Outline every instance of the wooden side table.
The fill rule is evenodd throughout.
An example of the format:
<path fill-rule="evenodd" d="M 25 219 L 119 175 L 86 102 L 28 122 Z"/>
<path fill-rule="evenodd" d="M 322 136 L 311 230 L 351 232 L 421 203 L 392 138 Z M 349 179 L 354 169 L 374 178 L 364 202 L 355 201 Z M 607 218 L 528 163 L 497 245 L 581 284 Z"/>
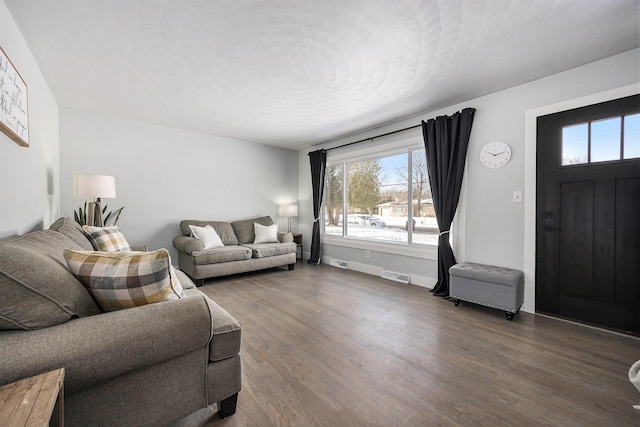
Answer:
<path fill-rule="evenodd" d="M 0 387 L 0 426 L 12 427 L 17 426 L 64 426 L 64 380 L 65 372 L 64 368 L 55 370 L 28 378 Z M 57 408 L 57 416 L 51 418 Z"/>
<path fill-rule="evenodd" d="M 292 233 L 294 244 L 295 242 L 297 246 L 296 251 L 296 258 L 302 260 L 303 239 L 303 234 L 297 233 Z M 298 249 L 299 251 L 299 258 L 298 255 Z"/>

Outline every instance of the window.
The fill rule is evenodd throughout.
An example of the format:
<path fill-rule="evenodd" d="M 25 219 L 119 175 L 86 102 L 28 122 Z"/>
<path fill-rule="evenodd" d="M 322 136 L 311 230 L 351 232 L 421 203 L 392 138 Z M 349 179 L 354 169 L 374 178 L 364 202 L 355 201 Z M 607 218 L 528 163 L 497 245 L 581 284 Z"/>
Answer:
<path fill-rule="evenodd" d="M 624 159 L 640 158 L 640 114 L 626 115 L 624 121 Z"/>
<path fill-rule="evenodd" d="M 640 158 L 640 113 L 615 117 L 562 127 L 562 166 L 583 164 L 612 161 L 617 161 L 635 158 Z"/>
<path fill-rule="evenodd" d="M 324 224 L 324 234 L 328 236 L 404 244 L 437 245 L 438 237 L 438 230 L 428 178 L 426 156 L 423 148 L 411 147 L 389 153 L 328 162 L 325 175 Z"/>

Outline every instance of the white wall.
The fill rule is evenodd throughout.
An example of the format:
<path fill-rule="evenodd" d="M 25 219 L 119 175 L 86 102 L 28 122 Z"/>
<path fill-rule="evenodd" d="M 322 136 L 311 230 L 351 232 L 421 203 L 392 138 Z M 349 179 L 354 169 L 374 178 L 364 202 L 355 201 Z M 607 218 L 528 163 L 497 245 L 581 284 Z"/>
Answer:
<path fill-rule="evenodd" d="M 413 118 L 326 144 L 325 148 L 338 145 L 410 126 L 440 115 L 453 113 L 469 106 L 476 109 L 468 152 L 464 186 L 458 213 L 458 241 L 456 247 L 457 261 L 471 261 L 525 270 L 525 231 L 535 227 L 535 221 L 525 223 L 525 209 L 536 209 L 523 203 L 512 203 L 512 191 L 525 189 L 525 118 L 527 111 L 629 85 L 640 83 L 640 50 L 636 49 L 631 51 L 526 84 L 421 115 Z M 300 220 L 300 232 L 310 235 L 313 221 L 309 162 L 307 153 L 321 147 L 314 147 L 299 153 L 301 215 Z M 505 167 L 495 170 L 484 168 L 478 160 L 480 150 L 486 143 L 497 140 L 507 142 L 512 147 L 512 159 Z M 437 273 L 434 261 L 414 258 L 412 264 L 393 255 L 381 254 L 374 258 L 386 269 L 421 274 L 429 271 Z M 362 249 L 346 249 L 325 245 L 322 254 L 332 256 L 336 253 L 342 259 L 367 262 L 362 256 Z M 524 311 L 535 311 L 535 282 L 528 268 Z M 528 156 L 526 162 L 532 162 L 535 172 L 535 157 Z M 309 250 L 310 240 L 305 239 L 305 251 Z M 399 133 L 395 138 L 407 137 Z"/>
<path fill-rule="evenodd" d="M 72 176 L 77 173 L 111 175 L 116 179 L 117 198 L 112 200 L 104 199 L 111 211 L 125 205 L 118 224 L 131 244 L 147 244 L 151 250 L 163 247 L 169 249 L 176 265 L 177 254 L 172 245 L 172 239 L 180 233 L 179 222 L 184 219 L 225 220 L 243 219 L 258 215 L 271 215 L 281 228 L 286 228 L 287 220 L 277 216 L 277 205 L 296 202 L 298 190 L 298 168 L 296 151 L 107 116 L 61 107 L 60 115 L 61 212 L 73 218 L 73 213 L 85 200 L 72 197 Z"/>
<path fill-rule="evenodd" d="M 25 233 L 29 231 L 48 227 L 59 214 L 58 106 L 38 66 L 4 3 L 0 1 L 0 45 L 3 49 L 27 85 L 30 141 L 30 148 L 21 147 L 0 131 L 0 238 Z"/>

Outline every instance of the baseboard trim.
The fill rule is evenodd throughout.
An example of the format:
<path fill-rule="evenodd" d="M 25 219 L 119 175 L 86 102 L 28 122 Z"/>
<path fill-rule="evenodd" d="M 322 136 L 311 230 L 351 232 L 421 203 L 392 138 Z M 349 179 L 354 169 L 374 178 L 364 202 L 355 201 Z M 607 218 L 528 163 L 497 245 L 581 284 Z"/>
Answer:
<path fill-rule="evenodd" d="M 346 260 L 349 264 L 348 269 L 379 277 L 382 275 L 383 268 L 373 265 Z M 411 273 L 410 276 L 410 280 L 409 284 L 427 288 L 428 289 L 433 289 L 437 282 L 437 278 L 433 278 Z M 325 264 L 329 264 L 332 258 L 328 256 L 321 256 L 321 262 Z"/>
<path fill-rule="evenodd" d="M 411 274 L 410 280 L 410 284 L 431 289 L 435 286 L 437 282 L 437 278 L 433 278 L 425 276 L 415 274 Z"/>
<path fill-rule="evenodd" d="M 372 275 L 381 276 L 383 268 L 367 264 L 350 261 L 349 264 L 349 269 L 360 272 Z"/>

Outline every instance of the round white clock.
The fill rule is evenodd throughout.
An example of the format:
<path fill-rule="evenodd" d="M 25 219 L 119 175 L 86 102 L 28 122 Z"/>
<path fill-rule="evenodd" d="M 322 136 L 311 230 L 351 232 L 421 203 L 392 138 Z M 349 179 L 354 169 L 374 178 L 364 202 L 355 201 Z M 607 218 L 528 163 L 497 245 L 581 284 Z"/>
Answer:
<path fill-rule="evenodd" d="M 495 141 L 497 142 L 490 142 L 484 146 L 480 153 L 480 161 L 485 167 L 492 168 L 499 168 L 507 164 L 511 157 L 511 149 L 509 145 L 503 142 Z"/>

